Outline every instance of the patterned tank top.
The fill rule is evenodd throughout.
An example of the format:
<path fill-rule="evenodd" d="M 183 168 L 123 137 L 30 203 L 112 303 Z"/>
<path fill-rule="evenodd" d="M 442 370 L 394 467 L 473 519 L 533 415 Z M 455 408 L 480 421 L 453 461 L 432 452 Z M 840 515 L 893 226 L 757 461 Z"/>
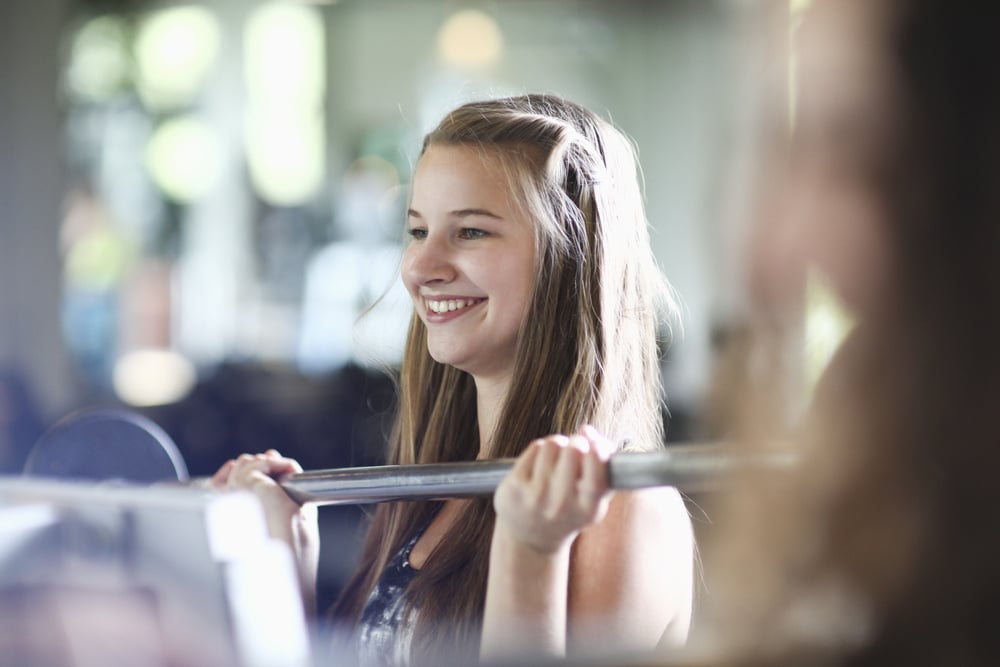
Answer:
<path fill-rule="evenodd" d="M 407 610 L 406 590 L 417 572 L 410 564 L 409 559 L 415 544 L 426 530 L 426 526 L 416 532 L 390 560 L 364 606 L 356 634 L 356 648 L 359 664 L 363 667 L 370 667 L 387 665 L 400 666 L 409 664 L 411 647 L 415 622 L 415 610 Z"/>

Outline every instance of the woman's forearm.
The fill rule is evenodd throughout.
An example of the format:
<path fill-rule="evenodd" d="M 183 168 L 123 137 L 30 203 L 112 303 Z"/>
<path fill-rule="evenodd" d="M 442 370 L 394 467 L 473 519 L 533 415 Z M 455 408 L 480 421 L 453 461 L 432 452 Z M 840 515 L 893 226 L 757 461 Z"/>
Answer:
<path fill-rule="evenodd" d="M 484 616 L 481 650 L 482 658 L 508 657 L 512 655 L 537 656 L 561 656 L 566 652 L 567 611 L 570 543 L 552 553 L 545 553 L 519 542 L 498 526 L 494 533 L 492 544 Z"/>

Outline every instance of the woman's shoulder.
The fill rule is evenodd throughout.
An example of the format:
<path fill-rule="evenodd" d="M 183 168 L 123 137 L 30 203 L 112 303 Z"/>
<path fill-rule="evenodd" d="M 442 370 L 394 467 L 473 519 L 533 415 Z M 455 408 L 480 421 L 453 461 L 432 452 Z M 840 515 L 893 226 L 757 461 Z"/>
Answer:
<path fill-rule="evenodd" d="M 578 542 L 601 545 L 602 549 L 618 545 L 624 545 L 631 549 L 640 544 L 656 549 L 656 545 L 675 553 L 678 548 L 693 544 L 693 535 L 690 514 L 682 496 L 675 487 L 658 487 L 640 490 L 616 492 L 610 498 L 606 515 L 601 521 L 582 532 Z"/>
<path fill-rule="evenodd" d="M 608 517 L 613 523 L 639 530 L 647 530 L 690 531 L 691 524 L 690 517 L 686 504 L 680 492 L 674 487 L 665 486 L 638 490 L 617 492 L 612 495 L 609 504 Z"/>
<path fill-rule="evenodd" d="M 602 613 L 606 624 L 613 615 L 616 634 L 629 638 L 626 644 L 651 647 L 662 639 L 670 645 L 680 644 L 687 635 L 693 599 L 694 542 L 690 518 L 683 497 L 674 487 L 662 487 L 643 490 L 614 493 L 610 500 L 607 514 L 601 521 L 582 532 L 575 543 L 571 572 L 571 608 L 578 613 Z"/>

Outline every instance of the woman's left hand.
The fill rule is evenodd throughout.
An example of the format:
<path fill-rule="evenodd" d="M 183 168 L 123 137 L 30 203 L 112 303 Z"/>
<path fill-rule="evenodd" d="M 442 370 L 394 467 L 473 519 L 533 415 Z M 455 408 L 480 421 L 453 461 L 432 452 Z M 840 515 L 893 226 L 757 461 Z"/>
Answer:
<path fill-rule="evenodd" d="M 297 564 L 302 585 L 303 600 L 309 613 L 313 612 L 315 603 L 315 587 L 319 557 L 319 535 L 316 505 L 299 505 L 280 487 L 279 480 L 286 475 L 303 472 L 298 461 L 283 456 L 273 448 L 262 454 L 244 454 L 223 464 L 211 479 L 211 487 L 219 491 L 250 491 L 260 501 L 268 531 L 271 537 L 282 541 L 288 545 Z"/>
<path fill-rule="evenodd" d="M 592 427 L 585 426 L 571 436 L 553 435 L 533 441 L 498 487 L 493 500 L 497 515 L 497 530 L 507 537 L 542 554 L 554 554 L 569 547 L 583 529 L 600 521 L 606 513 L 609 498 L 606 462 L 614 448 L 613 444 Z"/>

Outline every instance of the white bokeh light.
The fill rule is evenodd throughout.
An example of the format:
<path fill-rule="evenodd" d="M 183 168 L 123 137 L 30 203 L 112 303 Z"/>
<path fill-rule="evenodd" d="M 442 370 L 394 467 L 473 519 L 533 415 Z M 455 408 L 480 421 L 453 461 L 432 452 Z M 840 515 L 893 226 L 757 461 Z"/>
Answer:
<path fill-rule="evenodd" d="M 173 108 L 191 103 L 199 92 L 218 56 L 220 45 L 220 36 L 216 18 L 207 8 L 194 6 L 182 6 L 155 11 L 142 23 L 136 38 L 135 49 L 138 91 L 146 106 L 155 109 Z"/>
<path fill-rule="evenodd" d="M 113 384 L 116 395 L 125 402 L 134 406 L 152 406 L 173 403 L 182 399 L 191 391 L 197 380 L 195 368 L 191 362 L 176 352 L 164 349 L 141 349 L 126 353 L 116 362 L 113 373 Z"/>

